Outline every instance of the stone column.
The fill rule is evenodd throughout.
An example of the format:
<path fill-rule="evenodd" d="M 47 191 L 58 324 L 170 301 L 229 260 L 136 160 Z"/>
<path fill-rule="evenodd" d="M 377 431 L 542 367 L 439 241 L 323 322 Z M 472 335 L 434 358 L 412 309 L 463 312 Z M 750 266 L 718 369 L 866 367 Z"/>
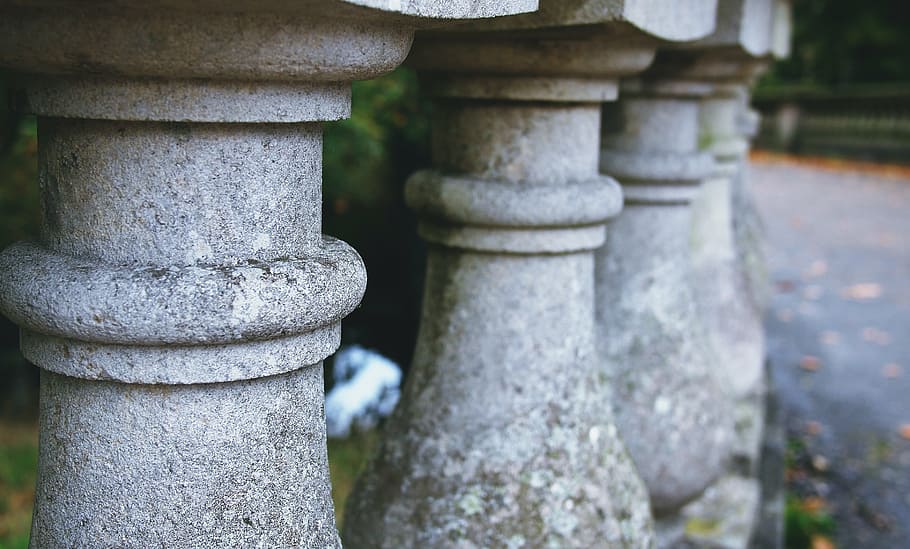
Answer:
<path fill-rule="evenodd" d="M 421 70 L 425 91 L 434 98 L 433 170 L 416 174 L 408 181 L 406 199 L 420 217 L 420 233 L 429 245 L 423 312 L 414 361 L 400 404 L 386 426 L 379 452 L 359 481 L 346 512 L 345 541 L 352 547 L 651 547 L 652 537 L 647 495 L 619 437 L 612 415 L 609 390 L 595 343 L 593 253 L 604 241 L 604 222 L 619 211 L 622 198 L 615 181 L 598 173 L 600 102 L 615 98 L 617 77 L 644 69 L 652 61 L 653 43 L 627 21 L 606 25 L 611 7 L 622 10 L 622 2 L 588 2 L 601 11 L 586 28 L 565 27 L 566 3 L 543 2 L 540 18 L 524 16 L 499 24 L 517 28 L 496 33 L 478 24 L 474 30 L 419 36 L 408 62 Z M 692 21 L 691 4 L 680 10 L 677 21 Z M 647 15 L 666 22 L 661 9 Z"/>
<path fill-rule="evenodd" d="M 596 262 L 598 337 L 609 365 L 619 426 L 650 493 L 652 508 L 659 518 L 673 516 L 683 504 L 698 496 L 723 470 L 729 454 L 732 426 L 730 404 L 717 375 L 720 365 L 706 335 L 695 297 L 690 247 L 691 203 L 701 182 L 713 168 L 712 156 L 698 150 L 698 103 L 712 88 L 696 82 L 651 79 L 626 82 L 619 104 L 604 106 L 601 170 L 622 182 L 626 201 L 623 213 L 608 226 L 606 245 L 598 251 Z"/>
<path fill-rule="evenodd" d="M 761 310 L 752 299 L 749 281 L 740 265 L 736 250 L 733 217 L 733 189 L 748 148 L 747 142 L 739 135 L 737 122 L 740 106 L 740 85 L 717 85 L 714 94 L 701 103 L 701 147 L 714 155 L 716 169 L 704 182 L 693 208 L 692 250 L 696 289 L 702 318 L 708 330 L 709 338 L 719 358 L 726 389 L 735 400 L 736 434 L 733 456 L 739 473 L 748 476 L 754 474 L 761 443 L 763 417 L 765 349 Z"/>
<path fill-rule="evenodd" d="M 559 91 L 529 87 L 526 99 L 515 99 L 523 82 L 504 80 L 487 92 L 490 81 L 463 79 L 437 89 L 433 144 L 435 170 L 417 173 L 407 182 L 407 201 L 420 217 L 420 234 L 429 244 L 423 309 L 414 362 L 398 408 L 386 426 L 382 447 L 353 494 L 346 514 L 345 539 L 350 547 L 648 547 L 651 541 L 647 496 L 617 434 L 598 375 L 593 336 L 593 250 L 603 243 L 605 221 L 621 209 L 622 199 L 617 183 L 597 173 L 597 143 L 601 98 L 613 92 L 607 83 L 582 84 L 553 78 L 544 80 Z M 465 89 L 484 89 L 484 98 L 462 96 Z"/>
<path fill-rule="evenodd" d="M 313 1 L 300 8 L 269 9 L 240 1 L 223 11 L 143 3 L 128 9 L 90 4 L 0 8 L 0 64 L 23 72 L 21 106 L 39 116 L 39 156 L 44 218 L 39 242 L 15 244 L 0 255 L 0 310 L 21 326 L 23 354 L 41 369 L 40 464 L 30 547 L 338 547 L 327 463 L 323 406 L 322 362 L 339 344 L 341 319 L 357 305 L 365 289 L 365 269 L 357 253 L 343 242 L 321 235 L 321 121 L 345 118 L 349 109 L 349 80 L 374 76 L 395 67 L 408 51 L 413 33 L 403 18 L 331 1 Z M 421 6 L 420 15 L 432 15 L 431 6 Z"/>

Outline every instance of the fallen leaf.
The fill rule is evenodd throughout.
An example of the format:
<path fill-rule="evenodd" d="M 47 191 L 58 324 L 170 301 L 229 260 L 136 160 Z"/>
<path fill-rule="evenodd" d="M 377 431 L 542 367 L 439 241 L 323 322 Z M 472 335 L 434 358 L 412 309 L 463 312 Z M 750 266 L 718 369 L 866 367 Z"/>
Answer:
<path fill-rule="evenodd" d="M 810 435 L 814 436 L 820 434 L 822 430 L 822 426 L 819 422 L 815 421 L 808 421 L 806 424 L 806 432 Z"/>
<path fill-rule="evenodd" d="M 821 362 L 819 358 L 811 355 L 806 355 L 801 359 L 800 363 L 800 367 L 804 370 L 814 372 L 818 370 L 821 366 Z"/>
<path fill-rule="evenodd" d="M 783 309 L 777 312 L 777 319 L 783 323 L 788 323 L 792 320 L 793 316 L 792 310 L 788 309 Z"/>
<path fill-rule="evenodd" d="M 867 300 L 879 298 L 881 296 L 882 290 L 881 286 L 877 283 L 860 283 L 842 289 L 841 294 L 845 299 L 860 300 Z"/>
<path fill-rule="evenodd" d="M 803 275 L 807 278 L 816 278 L 823 275 L 827 273 L 828 269 L 827 263 L 823 260 L 816 260 L 812 262 L 809 268 Z"/>
<path fill-rule="evenodd" d="M 885 378 L 892 379 L 900 377 L 902 374 L 902 368 L 898 365 L 894 363 L 887 363 L 883 368 L 882 374 Z"/>
<path fill-rule="evenodd" d="M 807 512 L 813 514 L 817 514 L 825 510 L 827 505 L 824 499 L 820 497 L 816 496 L 812 496 L 804 499 L 801 504 L 802 508 Z"/>
<path fill-rule="evenodd" d="M 901 425 L 899 430 L 901 437 L 905 439 L 910 440 L 910 423 L 906 423 L 906 424 Z"/>
<path fill-rule="evenodd" d="M 811 538 L 811 549 L 836 549 L 836 546 L 830 538 L 820 535 L 815 534 Z"/>
<path fill-rule="evenodd" d="M 840 343 L 841 337 L 839 333 L 834 331 L 824 331 L 820 336 L 820 343 L 827 345 L 836 345 Z"/>
<path fill-rule="evenodd" d="M 793 291 L 795 284 L 790 280 L 785 279 L 777 281 L 776 286 L 778 292 L 783 293 L 787 293 Z"/>

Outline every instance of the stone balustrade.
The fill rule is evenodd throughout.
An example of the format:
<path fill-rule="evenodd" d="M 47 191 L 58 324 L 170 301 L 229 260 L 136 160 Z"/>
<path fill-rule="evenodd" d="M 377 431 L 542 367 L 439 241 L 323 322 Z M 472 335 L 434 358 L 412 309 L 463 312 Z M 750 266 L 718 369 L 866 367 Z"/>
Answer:
<path fill-rule="evenodd" d="M 401 401 L 384 428 L 379 447 L 348 501 L 343 537 L 347 547 L 748 547 L 760 504 L 756 485 L 765 391 L 757 226 L 742 174 L 749 125 L 747 89 L 787 35 L 784 0 L 349 0 L 180 2 L 11 0 L 0 4 L 0 66 L 17 71 L 18 107 L 39 116 L 39 159 L 44 218 L 39 242 L 17 244 L 0 254 L 0 310 L 20 325 L 22 353 L 42 370 L 39 473 L 31 547 L 339 547 L 326 456 L 322 363 L 339 345 L 341 322 L 365 292 L 366 269 L 354 249 L 321 233 L 322 123 L 349 115 L 351 80 L 373 78 L 404 62 L 419 72 L 422 93 L 433 100 L 432 169 L 416 173 L 407 182 L 405 201 L 416 212 L 428 252 L 420 333 Z"/>

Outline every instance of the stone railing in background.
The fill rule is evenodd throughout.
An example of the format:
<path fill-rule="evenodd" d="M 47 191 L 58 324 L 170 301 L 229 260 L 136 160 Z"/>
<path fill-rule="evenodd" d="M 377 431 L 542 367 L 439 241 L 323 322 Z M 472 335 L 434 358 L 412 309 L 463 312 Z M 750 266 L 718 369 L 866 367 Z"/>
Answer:
<path fill-rule="evenodd" d="M 754 108 L 762 114 L 760 130 L 755 144 L 764 149 L 811 155 L 832 155 L 850 158 L 903 163 L 910 163 L 910 85 L 869 85 L 830 90 L 783 87 L 760 90 L 753 98 Z"/>
<path fill-rule="evenodd" d="M 735 222 L 751 217 L 741 169 L 747 148 L 744 98 L 756 71 L 770 61 L 785 10 L 784 0 L 541 0 L 539 11 L 419 32 L 408 59 L 434 103 L 433 169 L 412 175 L 406 197 L 429 248 L 421 327 L 411 373 L 377 453 L 349 499 L 343 536 L 349 547 L 698 547 L 747 548 L 759 514 L 758 470 L 765 388 L 761 370 L 760 277 L 750 273 Z M 40 243 L 15 245 L 0 255 L 0 309 L 22 327 L 22 352 L 42 369 L 41 452 L 32 546 L 338 547 L 326 460 L 321 361 L 337 348 L 340 322 L 364 293 L 365 267 L 350 246 L 321 235 L 321 123 L 347 116 L 350 80 L 380 75 L 404 60 L 415 28 L 440 25 L 438 18 L 471 19 L 534 11 L 536 0 L 389 1 L 379 0 L 234 1 L 175 8 L 175 3 L 21 1 L 0 7 L 0 65 L 22 72 L 21 107 L 39 115 L 41 177 L 45 217 Z"/>

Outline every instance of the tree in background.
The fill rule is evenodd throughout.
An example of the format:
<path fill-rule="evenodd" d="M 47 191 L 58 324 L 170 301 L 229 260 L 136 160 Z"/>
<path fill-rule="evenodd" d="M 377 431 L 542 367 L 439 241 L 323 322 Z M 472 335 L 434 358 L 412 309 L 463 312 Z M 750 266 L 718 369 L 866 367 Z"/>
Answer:
<path fill-rule="evenodd" d="M 910 82 L 910 4 L 905 0 L 793 0 L 793 49 L 790 58 L 777 63 L 764 82 L 768 85 L 781 84 L 807 84 L 825 87 L 836 87 L 853 84 Z"/>

